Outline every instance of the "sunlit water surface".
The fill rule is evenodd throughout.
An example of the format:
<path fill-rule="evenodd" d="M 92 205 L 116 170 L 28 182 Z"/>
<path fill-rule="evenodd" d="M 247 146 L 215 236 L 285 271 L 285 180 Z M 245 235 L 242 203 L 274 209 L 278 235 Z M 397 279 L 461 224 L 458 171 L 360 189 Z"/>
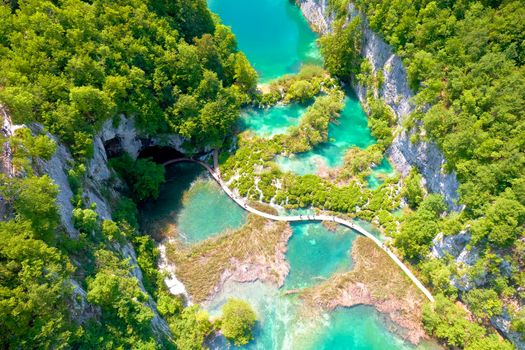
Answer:
<path fill-rule="evenodd" d="M 227 229 L 235 229 L 241 227 L 246 221 L 246 212 L 231 200 L 220 188 L 200 165 L 189 163 L 177 163 L 167 167 L 167 181 L 161 188 L 160 194 L 158 199 L 147 204 L 141 212 L 145 227 L 155 236 L 173 236 L 181 238 L 185 242 L 191 244 L 221 233 Z"/>

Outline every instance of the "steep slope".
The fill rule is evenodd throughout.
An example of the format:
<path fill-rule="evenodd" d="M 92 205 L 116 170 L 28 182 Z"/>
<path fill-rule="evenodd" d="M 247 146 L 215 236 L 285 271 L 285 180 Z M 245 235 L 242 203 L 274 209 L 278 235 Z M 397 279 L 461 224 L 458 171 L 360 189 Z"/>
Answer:
<path fill-rule="evenodd" d="M 368 92 L 380 98 L 394 111 L 399 125 L 401 126 L 407 117 L 416 109 L 413 101 L 414 95 L 409 87 L 406 70 L 400 57 L 396 55 L 388 44 L 369 28 L 366 18 L 363 18 L 361 56 L 369 61 L 372 67 L 372 75 L 379 71 L 383 73 L 384 81 L 381 87 L 377 88 L 364 85 L 355 80 L 353 86 L 362 104 L 366 106 Z M 410 139 L 414 131 L 402 130 L 395 138 L 387 153 L 396 169 L 404 176 L 408 175 L 411 167 L 417 167 L 426 180 L 426 184 L 430 191 L 442 194 L 450 208 L 454 210 L 460 210 L 462 206 L 457 203 L 458 180 L 454 172 L 448 173 L 443 169 L 445 159 L 435 143 L 419 141 L 413 143 Z M 335 15 L 328 5 L 328 0 L 305 0 L 298 3 L 305 17 L 310 22 L 311 26 L 322 34 L 331 30 Z M 350 3 L 348 20 L 360 15 Z"/>

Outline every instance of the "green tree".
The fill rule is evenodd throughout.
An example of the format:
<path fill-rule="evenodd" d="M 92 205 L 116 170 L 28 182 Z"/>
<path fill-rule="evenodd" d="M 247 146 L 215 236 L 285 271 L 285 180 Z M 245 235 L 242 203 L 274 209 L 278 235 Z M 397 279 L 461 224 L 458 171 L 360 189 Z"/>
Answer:
<path fill-rule="evenodd" d="M 133 190 L 139 200 L 145 199 L 149 197 L 157 198 L 160 190 L 160 186 L 165 180 L 165 167 L 148 159 L 137 159 L 133 173 L 134 180 L 133 185 Z"/>
<path fill-rule="evenodd" d="M 89 123 L 99 123 L 105 120 L 111 116 L 114 110 L 115 104 L 103 91 L 90 86 L 82 86 L 80 87 L 75 87 L 70 90 L 70 99 L 73 107 L 82 115 L 83 119 Z"/>
<path fill-rule="evenodd" d="M 14 122 L 21 124 L 33 120 L 33 111 L 38 100 L 29 92 L 20 87 L 6 87 L 0 91 L 0 102 L 1 102 L 9 107 L 9 112 L 13 117 Z"/>
<path fill-rule="evenodd" d="M 423 313 L 423 323 L 427 331 L 437 337 L 446 340 L 447 343 L 453 346 L 464 347 L 473 342 L 477 341 L 482 338 L 485 334 L 484 328 L 472 322 L 467 319 L 467 312 L 439 293 L 435 298 L 435 303 L 432 304 L 428 303 L 424 306 Z"/>
<path fill-rule="evenodd" d="M 170 326 L 170 329 L 174 335 L 177 349 L 186 350 L 199 350 L 203 349 L 203 343 L 205 339 L 213 330 L 212 324 L 209 320 L 209 315 L 204 311 L 199 309 L 198 305 L 193 305 L 183 309 L 178 317 L 168 317 L 168 322 Z M 174 309 L 171 310 L 178 310 L 178 304 L 172 304 Z"/>
<path fill-rule="evenodd" d="M 244 301 L 237 299 L 228 299 L 228 300 L 222 309 L 221 324 L 221 330 L 225 337 L 233 342 L 237 346 L 244 345 L 253 339 L 252 331 L 256 321 L 257 317 L 250 305 Z"/>
<path fill-rule="evenodd" d="M 477 241 L 487 238 L 489 242 L 497 246 L 503 247 L 508 246 L 514 242 L 521 234 L 524 231 L 522 226 L 525 221 L 525 206 L 513 199 L 498 197 L 488 208 L 486 217 L 476 220 L 472 226 L 473 238 Z"/>
<path fill-rule="evenodd" d="M 404 180 L 404 186 L 403 190 L 402 195 L 406 198 L 407 202 L 411 208 L 416 209 L 422 201 L 425 194 L 424 188 L 422 184 L 422 177 L 418 172 L 416 168 L 412 168 L 407 176 Z"/>
<path fill-rule="evenodd" d="M 442 196 L 433 194 L 426 197 L 422 202 L 416 212 L 408 216 L 401 225 L 400 231 L 395 238 L 395 243 L 400 249 L 405 257 L 412 259 L 420 259 L 428 254 L 430 244 L 439 231 L 439 218 L 446 208 Z"/>
<path fill-rule="evenodd" d="M 304 103 L 313 98 L 316 93 L 313 84 L 308 81 L 304 80 L 300 80 L 291 84 L 286 94 L 286 100 L 297 101 Z"/>
<path fill-rule="evenodd" d="M 329 72 L 334 75 L 343 78 L 350 78 L 351 75 L 356 73 L 361 61 L 360 53 L 362 32 L 361 31 L 361 21 L 359 16 L 355 16 L 349 23 L 345 24 L 345 19 L 337 20 L 333 32 L 322 36 L 319 41 L 321 52 L 324 58 L 326 67 Z"/>
<path fill-rule="evenodd" d="M 9 221 L 0 223 L 0 291 L 0 326 L 2 330 L 0 334 L 0 348 L 65 348 L 72 335 L 73 330 L 65 302 L 73 289 L 67 280 L 72 268 L 58 250 L 49 246 L 45 242 L 38 240 L 27 222 L 19 222 Z"/>
<path fill-rule="evenodd" d="M 465 350 L 512 350 L 516 348 L 507 340 L 502 340 L 499 336 L 495 334 L 491 334 L 491 335 L 477 339 L 468 344 L 465 348 Z"/>
<path fill-rule="evenodd" d="M 206 33 L 212 33 L 214 29 L 214 25 L 212 17 L 205 0 L 197 0 L 188 2 L 184 0 L 176 0 L 175 4 L 179 9 L 180 26 L 188 42 L 195 37 L 198 37 Z"/>
<path fill-rule="evenodd" d="M 98 217 L 97 213 L 93 210 L 88 208 L 84 209 L 78 208 L 73 209 L 73 219 L 75 227 L 82 232 L 91 234 L 99 228 L 98 221 Z"/>
<path fill-rule="evenodd" d="M 56 202 L 56 198 L 58 194 L 58 188 L 47 175 L 40 177 L 35 176 L 24 178 L 17 182 L 15 186 L 14 201 L 14 207 L 18 216 L 24 220 L 30 222 L 32 229 L 38 239 L 51 240 L 53 232 L 59 223 L 59 216 Z"/>
<path fill-rule="evenodd" d="M 110 163 L 115 170 L 125 179 L 128 185 L 132 190 L 135 198 L 140 201 L 150 197 L 157 198 L 159 194 L 160 186 L 165 180 L 165 167 L 156 163 L 150 159 L 140 159 L 133 160 L 129 154 L 125 154 L 121 157 L 111 159 Z"/>
<path fill-rule="evenodd" d="M 33 136 L 30 129 L 25 127 L 16 130 L 14 137 L 11 138 L 11 142 L 16 145 L 20 142 L 20 146 L 15 151 L 16 157 L 31 157 L 34 161 L 37 157 L 48 161 L 56 151 L 56 143 L 52 139 L 45 135 L 41 135 Z"/>
<path fill-rule="evenodd" d="M 513 330 L 521 334 L 523 340 L 524 338 L 525 340 L 525 307 L 520 310 L 512 315 L 512 321 L 511 325 Z"/>
<path fill-rule="evenodd" d="M 489 318 L 493 316 L 500 315 L 503 310 L 503 303 L 500 298 L 500 297 L 494 290 L 488 289 L 472 289 L 464 295 L 464 299 L 467 304 L 476 317 L 481 318 Z"/>
<path fill-rule="evenodd" d="M 258 76 L 255 70 L 251 65 L 244 54 L 240 52 L 235 54 L 235 74 L 234 78 L 236 83 L 240 86 L 243 91 L 247 92 L 251 92 L 255 91 L 257 84 L 257 80 Z"/>
<path fill-rule="evenodd" d="M 114 221 L 110 220 L 103 220 L 102 225 L 102 233 L 108 240 L 113 241 L 117 241 L 121 239 L 122 235 L 120 229 L 117 224 Z"/>
<path fill-rule="evenodd" d="M 137 278 L 131 275 L 128 261 L 122 261 L 112 252 L 105 250 L 99 250 L 95 253 L 97 268 L 97 272 L 94 278 L 88 279 L 88 289 L 87 298 L 89 302 L 99 305 L 106 314 L 107 320 L 117 319 L 119 324 L 124 325 L 128 332 L 133 333 L 143 331 L 147 329 L 154 315 L 150 308 L 145 304 L 149 296 L 140 289 L 139 282 Z"/>

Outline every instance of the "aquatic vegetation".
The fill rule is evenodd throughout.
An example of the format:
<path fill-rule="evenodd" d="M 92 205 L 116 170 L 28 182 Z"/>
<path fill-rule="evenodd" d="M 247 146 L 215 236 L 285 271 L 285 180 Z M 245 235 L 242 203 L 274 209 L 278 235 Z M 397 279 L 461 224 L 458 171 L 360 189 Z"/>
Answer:
<path fill-rule="evenodd" d="M 209 238 L 190 246 L 179 244 L 175 242 L 168 245 L 167 250 L 168 259 L 177 267 L 177 276 L 183 283 L 195 302 L 201 302 L 211 297 L 223 281 L 225 273 L 237 280 L 253 280 L 257 278 L 278 285 L 282 284 L 288 271 L 288 267 L 282 252 L 286 249 L 286 244 L 291 234 L 291 230 L 288 224 L 284 222 L 272 222 L 258 216 L 250 214 L 246 223 L 239 229 L 230 231 L 215 237 Z"/>
<path fill-rule="evenodd" d="M 293 102 L 305 103 L 321 93 L 330 93 L 330 90 L 337 89 L 339 85 L 336 80 L 331 77 L 322 67 L 314 65 L 303 65 L 297 74 L 289 74 L 269 82 L 265 88 L 262 94 L 258 96 L 259 106 L 267 108 L 280 102 L 286 104 Z"/>
<path fill-rule="evenodd" d="M 413 342 L 417 342 L 425 336 L 421 323 L 422 316 L 421 307 L 426 299 L 419 289 L 415 287 L 399 268 L 388 256 L 371 241 L 362 237 L 357 237 L 352 246 L 352 258 L 354 262 L 352 270 L 336 274 L 327 280 L 309 288 L 301 292 L 301 298 L 308 304 L 315 305 L 327 310 L 331 310 L 339 306 L 344 306 L 348 307 L 360 304 L 372 305 L 382 312 L 388 314 L 394 322 L 410 332 L 403 334 Z"/>

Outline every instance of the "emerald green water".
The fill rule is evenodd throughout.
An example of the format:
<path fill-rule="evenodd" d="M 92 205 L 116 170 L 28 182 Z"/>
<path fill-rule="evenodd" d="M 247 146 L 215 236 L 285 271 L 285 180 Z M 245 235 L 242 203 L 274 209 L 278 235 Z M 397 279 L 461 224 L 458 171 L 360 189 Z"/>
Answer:
<path fill-rule="evenodd" d="M 286 289 L 304 288 L 316 284 L 337 272 L 345 271 L 351 268 L 352 264 L 350 256 L 350 250 L 352 243 L 356 236 L 354 232 L 340 227 L 334 232 L 330 232 L 326 227 L 319 223 L 313 224 L 298 223 L 292 225 L 294 233 L 289 242 L 286 257 L 290 264 L 291 268 L 284 287 Z"/>
<path fill-rule="evenodd" d="M 308 152 L 302 153 L 288 157 L 278 156 L 276 160 L 282 170 L 294 172 L 300 175 L 310 174 L 314 174 L 325 168 L 333 168 L 342 165 L 344 155 L 348 149 L 353 146 L 364 148 L 376 142 L 370 132 L 368 126 L 367 117 L 358 100 L 353 94 L 348 93 L 345 99 L 345 105 L 338 120 L 334 123 L 330 123 L 328 131 L 329 142 L 318 145 Z"/>
<path fill-rule="evenodd" d="M 208 4 L 211 10 L 219 15 L 223 23 L 231 27 L 237 38 L 238 46 L 245 54 L 259 74 L 261 82 L 266 82 L 286 74 L 297 72 L 303 63 L 320 64 L 322 60 L 315 42 L 317 37 L 309 28 L 299 9 L 287 0 L 259 0 L 255 1 L 239 0 L 208 0 Z"/>
<path fill-rule="evenodd" d="M 141 211 L 143 224 L 153 236 L 179 236 L 188 244 L 194 243 L 220 233 L 227 229 L 234 229 L 242 226 L 246 220 L 246 212 L 231 200 L 207 174 L 205 170 L 199 165 L 190 163 L 179 163 L 168 166 L 166 175 L 167 181 L 162 185 L 159 197 L 157 200 L 148 203 Z"/>
<path fill-rule="evenodd" d="M 321 328 L 314 334 L 313 339 L 304 345 L 303 349 L 320 350 L 377 350 L 410 348 L 394 336 L 385 329 L 386 322 L 381 320 L 381 315 L 371 307 L 367 306 L 357 306 L 352 308 L 338 308 L 329 315 L 327 326 Z M 348 327 L 351 323 L 352 327 Z"/>
<path fill-rule="evenodd" d="M 242 130 L 250 130 L 259 136 L 269 138 L 278 134 L 284 134 L 290 126 L 299 125 L 300 116 L 303 114 L 307 107 L 299 104 L 289 104 L 265 109 L 259 108 L 247 109 L 241 114 L 240 125 Z"/>
<path fill-rule="evenodd" d="M 373 171 L 371 175 L 367 178 L 368 184 L 371 189 L 374 189 L 378 187 L 383 183 L 385 178 L 393 177 L 396 173 L 389 161 L 384 157 L 379 165 L 372 169 Z"/>

